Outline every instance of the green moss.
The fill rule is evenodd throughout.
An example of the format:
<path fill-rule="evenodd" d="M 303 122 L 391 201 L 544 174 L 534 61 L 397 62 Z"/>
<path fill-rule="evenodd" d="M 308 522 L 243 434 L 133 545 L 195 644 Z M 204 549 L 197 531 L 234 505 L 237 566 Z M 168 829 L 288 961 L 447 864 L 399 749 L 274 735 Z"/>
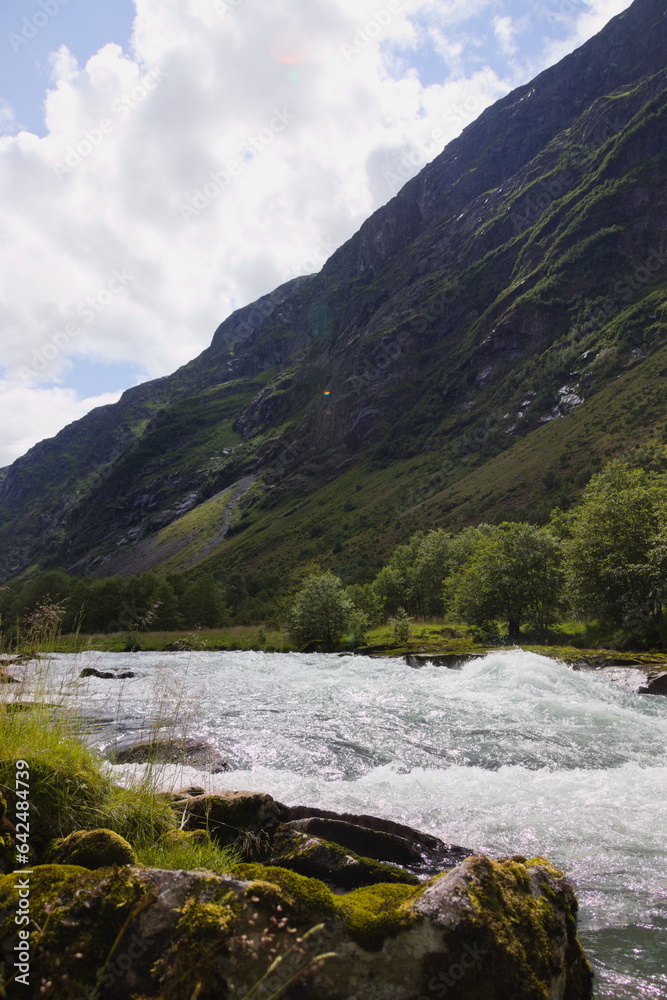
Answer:
<path fill-rule="evenodd" d="M 392 936 L 421 918 L 409 909 L 421 890 L 409 886 L 378 884 L 355 890 L 336 899 L 337 908 L 343 917 L 351 937 L 362 947 L 368 951 L 380 950 L 386 938 Z"/>
<path fill-rule="evenodd" d="M 231 873 L 238 879 L 253 881 L 248 892 L 271 906 L 280 905 L 289 918 L 302 925 L 311 925 L 318 919 L 337 916 L 343 921 L 351 937 L 367 951 L 379 950 L 387 937 L 397 933 L 422 917 L 410 911 L 410 905 L 420 893 L 420 888 L 403 885 L 378 884 L 358 889 L 341 896 L 335 895 L 321 882 L 278 867 L 251 864 L 236 866 Z"/>
<path fill-rule="evenodd" d="M 103 982 L 104 971 L 130 920 L 155 898 L 147 888 L 141 875 L 125 867 L 94 872 L 81 867 L 69 865 L 43 865 L 34 867 L 30 876 L 31 950 L 32 956 L 31 981 L 53 983 L 50 995 L 65 1000 L 95 993 L 98 985 Z M 0 912 L 8 915 L 0 926 L 0 937 L 7 937 L 15 931 L 14 916 L 19 900 L 15 874 L 0 879 Z"/>
<path fill-rule="evenodd" d="M 119 865 L 137 864 L 137 857 L 131 845 L 120 835 L 108 829 L 101 828 L 90 831 L 78 831 L 55 843 L 49 854 L 49 858 L 53 863 L 75 865 L 90 869 L 95 869 Z"/>
<path fill-rule="evenodd" d="M 419 879 L 399 866 L 381 862 L 369 857 L 363 857 L 334 842 L 318 839 L 314 842 L 310 835 L 290 830 L 281 832 L 273 839 L 271 851 L 273 859 L 277 865 L 292 869 L 303 875 L 333 882 L 342 888 L 356 888 L 377 883 L 396 883 L 412 885 L 419 885 Z M 350 858 L 356 863 L 350 865 Z"/>
<path fill-rule="evenodd" d="M 511 859 L 492 861 L 487 858 L 476 858 L 471 865 L 472 880 L 469 884 L 468 893 L 479 929 L 480 938 L 489 943 L 497 976 L 500 982 L 511 984 L 521 983 L 521 992 L 513 985 L 515 1000 L 549 999 L 548 985 L 552 979 L 557 958 L 554 952 L 554 943 L 560 939 L 562 931 L 556 900 L 533 895 L 531 889 L 530 870 L 542 865 L 543 859 L 539 858 L 527 863 L 523 860 Z M 544 866 L 548 874 L 560 878 L 562 873 L 547 862 Z"/>
<path fill-rule="evenodd" d="M 313 923 L 315 918 L 333 916 L 336 912 L 335 897 L 323 882 L 313 878 L 309 878 L 283 868 L 258 864 L 240 864 L 233 868 L 231 874 L 240 880 L 253 882 L 249 892 L 271 903 L 280 904 L 297 923 Z M 276 886 L 279 891 L 276 895 Z"/>
<path fill-rule="evenodd" d="M 158 982 L 160 1000 L 183 1000 L 184 996 L 190 996 L 194 987 L 198 997 L 219 996 L 222 974 L 217 965 L 218 959 L 226 954 L 226 943 L 232 933 L 237 920 L 237 909 L 233 904 L 235 898 L 233 893 L 226 893 L 215 901 L 201 901 L 189 898 L 181 909 L 174 941 L 150 971 Z"/>
<path fill-rule="evenodd" d="M 65 892 L 70 886 L 81 885 L 81 881 L 91 875 L 90 871 L 80 866 L 72 865 L 48 864 L 35 867 L 30 878 L 31 909 L 38 911 L 53 895 L 56 890 Z M 0 913 L 8 914 L 0 925 L 0 938 L 9 934 L 14 925 L 14 912 L 19 900 L 18 890 L 16 886 L 17 879 L 23 877 L 9 874 L 0 878 Z"/>

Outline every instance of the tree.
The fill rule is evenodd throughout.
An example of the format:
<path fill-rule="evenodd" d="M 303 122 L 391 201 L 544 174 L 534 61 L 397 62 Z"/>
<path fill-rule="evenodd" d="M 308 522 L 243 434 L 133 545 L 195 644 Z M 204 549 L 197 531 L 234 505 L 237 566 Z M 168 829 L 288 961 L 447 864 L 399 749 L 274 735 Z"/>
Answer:
<path fill-rule="evenodd" d="M 200 626 L 214 628 L 227 624 L 229 616 L 221 589 L 211 573 L 207 573 L 190 583 L 185 591 L 181 603 L 186 625 L 190 627 Z"/>
<path fill-rule="evenodd" d="M 567 591 L 573 610 L 580 615 L 598 618 L 604 624 L 624 627 L 633 632 L 647 635 L 659 627 L 667 597 L 667 579 L 665 575 L 665 533 L 667 526 L 664 478 L 614 461 L 592 479 L 584 491 L 580 505 L 558 520 L 559 529 L 565 537 L 564 543 Z"/>
<path fill-rule="evenodd" d="M 452 611 L 468 623 L 484 629 L 499 618 L 507 621 L 509 638 L 519 638 L 521 626 L 527 622 L 540 629 L 544 629 L 555 620 L 561 601 L 563 580 L 560 542 L 544 530 L 528 524 L 505 522 L 495 527 L 485 526 L 479 532 L 474 547 L 460 569 L 449 578 L 446 584 L 446 597 L 451 603 Z"/>
<path fill-rule="evenodd" d="M 184 622 L 180 611 L 180 605 L 178 596 L 171 582 L 165 579 L 159 582 L 152 595 L 151 602 L 156 605 L 155 617 L 152 626 L 155 630 L 172 630 L 180 628 Z"/>
<path fill-rule="evenodd" d="M 420 544 L 423 538 L 423 532 L 417 532 L 406 545 L 399 546 L 393 553 L 387 565 L 380 570 L 374 582 L 373 586 L 381 601 L 386 615 L 394 615 L 400 606 L 411 608 L 410 595 L 412 587 L 412 568 L 416 562 Z"/>
<path fill-rule="evenodd" d="M 389 624 L 392 629 L 393 640 L 400 645 L 407 645 L 410 635 L 410 626 L 413 620 L 402 607 L 397 610 L 396 616 L 389 619 Z"/>
<path fill-rule="evenodd" d="M 326 651 L 332 651 L 338 648 L 343 634 L 349 629 L 354 608 L 352 603 L 345 595 L 340 579 L 330 572 L 326 572 L 309 578 L 296 598 L 289 613 L 287 625 L 290 636 L 300 648 L 314 643 Z"/>
<path fill-rule="evenodd" d="M 420 531 L 414 534 L 406 545 L 400 546 L 392 555 L 387 566 L 380 571 L 373 585 L 387 615 L 395 616 L 400 608 L 413 616 L 425 618 L 441 616 L 444 612 L 443 599 L 443 583 L 467 558 L 481 529 L 469 528 L 454 536 L 440 529 L 424 533 Z"/>
<path fill-rule="evenodd" d="M 365 583 L 361 584 L 357 583 L 346 588 L 346 595 L 358 611 L 362 613 L 366 619 L 367 626 L 374 626 L 379 624 L 383 619 L 383 613 L 382 602 L 372 583 Z"/>
<path fill-rule="evenodd" d="M 128 598 L 128 592 L 127 581 L 118 576 L 114 576 L 95 581 L 91 584 L 87 601 L 85 620 L 85 628 L 93 632 L 116 632 L 127 628 L 137 615 L 137 610 L 130 605 Z"/>
<path fill-rule="evenodd" d="M 409 588 L 406 594 L 408 610 L 414 614 L 424 618 L 440 616 L 444 613 L 443 598 L 443 583 L 453 570 L 452 536 L 439 529 L 427 533 L 420 541 L 408 576 Z"/>

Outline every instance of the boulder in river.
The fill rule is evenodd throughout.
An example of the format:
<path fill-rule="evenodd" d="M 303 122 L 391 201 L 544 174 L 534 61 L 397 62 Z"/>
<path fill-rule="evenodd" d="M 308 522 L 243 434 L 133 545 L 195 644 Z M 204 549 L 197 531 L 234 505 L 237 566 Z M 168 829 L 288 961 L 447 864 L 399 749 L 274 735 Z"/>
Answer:
<path fill-rule="evenodd" d="M 172 1000 L 281 996 L 293 1000 L 426 1000 L 447 995 L 455 1000 L 590 1000 L 591 972 L 576 935 L 576 897 L 562 873 L 542 859 L 492 859 L 476 855 L 423 886 L 379 884 L 336 896 L 322 883 L 276 867 L 241 865 L 227 875 L 130 867 L 92 871 L 79 866 L 37 865 L 31 873 L 31 916 L 40 931 L 31 941 L 30 985 L 23 993 L 30 1000 L 47 991 L 55 997 L 101 996 L 106 1000 L 124 1000 L 131 996 Z M 0 879 L 0 940 L 6 964 L 13 967 L 18 939 L 14 915 L 21 903 L 15 874 Z"/>
<path fill-rule="evenodd" d="M 309 877 L 318 878 L 335 891 L 344 891 L 381 883 L 417 885 L 421 883 L 418 877 L 404 868 L 377 860 L 371 856 L 362 856 L 332 840 L 326 840 L 312 835 L 297 828 L 300 821 L 293 824 L 281 825 L 271 840 L 270 848 L 263 850 L 265 864 L 279 866 Z M 262 844 L 257 854 L 262 854 Z"/>
<path fill-rule="evenodd" d="M 427 665 L 444 666 L 450 669 L 459 669 L 469 662 L 478 659 L 482 659 L 485 654 L 467 653 L 463 654 L 451 653 L 440 654 L 422 653 L 409 653 L 405 655 L 405 661 L 408 666 L 415 668 L 420 668 Z"/>
<path fill-rule="evenodd" d="M 128 737 L 107 749 L 107 756 L 115 763 L 121 764 L 146 763 L 181 764 L 212 773 L 219 773 L 230 770 L 230 766 L 215 747 L 203 740 L 185 737 L 178 737 L 156 734 L 138 738 Z"/>
<path fill-rule="evenodd" d="M 445 843 L 438 838 L 393 821 L 371 816 L 336 812 L 300 806 L 292 807 L 281 806 L 281 820 L 290 826 L 377 860 L 399 865 L 422 877 L 429 877 L 457 864 L 475 852 L 470 849 Z"/>
<path fill-rule="evenodd" d="M 81 670 L 79 677 L 81 678 L 94 677 L 105 679 L 128 679 L 133 678 L 136 676 L 134 672 L 129 670 L 119 671 L 104 671 L 91 667 L 87 667 Z"/>
<path fill-rule="evenodd" d="M 638 693 L 642 694 L 663 695 L 667 695 L 667 670 L 661 673 L 648 679 L 647 685 L 639 688 Z"/>

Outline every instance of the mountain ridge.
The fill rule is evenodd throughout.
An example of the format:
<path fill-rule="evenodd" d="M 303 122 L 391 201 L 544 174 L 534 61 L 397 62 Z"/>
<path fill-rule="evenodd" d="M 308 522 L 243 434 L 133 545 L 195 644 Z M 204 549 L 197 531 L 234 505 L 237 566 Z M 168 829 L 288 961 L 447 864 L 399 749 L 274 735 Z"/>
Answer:
<path fill-rule="evenodd" d="M 160 535 L 200 508 L 202 526 L 210 503 L 251 475 L 253 484 L 234 501 L 229 537 L 208 555 L 222 565 L 266 559 L 261 538 L 265 513 L 299 504 L 339 480 L 346 497 L 334 522 L 352 522 L 368 553 L 400 536 L 405 527 L 386 528 L 396 506 L 376 504 L 365 532 L 342 480 L 364 467 L 366 477 L 409 461 L 437 482 L 423 489 L 415 505 L 416 524 L 437 495 L 468 474 L 470 461 L 491 460 L 555 419 L 570 421 L 619 375 L 634 352 L 636 365 L 659 349 L 664 332 L 664 288 L 667 271 L 665 174 L 667 17 L 656 0 L 638 0 L 584 46 L 489 108 L 338 249 L 317 274 L 294 279 L 222 321 L 205 352 L 175 373 L 127 391 L 117 404 L 94 411 L 0 472 L 0 533 L 3 580 L 36 565 L 59 565 L 81 572 L 133 572 L 137 543 L 160 550 Z M 178 569 L 197 564 L 187 540 Z M 653 420 L 634 428 L 650 439 Z M 308 558 L 309 534 L 294 559 Z M 335 554 L 340 538 L 318 552 Z"/>

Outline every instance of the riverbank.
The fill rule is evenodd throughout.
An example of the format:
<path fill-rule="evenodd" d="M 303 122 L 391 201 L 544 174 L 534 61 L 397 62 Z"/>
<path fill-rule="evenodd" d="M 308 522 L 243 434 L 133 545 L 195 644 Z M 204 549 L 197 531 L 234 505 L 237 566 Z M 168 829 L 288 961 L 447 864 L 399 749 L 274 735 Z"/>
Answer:
<path fill-rule="evenodd" d="M 522 642 L 492 646 L 476 642 L 464 627 L 454 627 L 437 623 L 412 624 L 409 639 L 406 643 L 395 642 L 389 625 L 368 630 L 366 644 L 355 649 L 349 647 L 347 651 L 371 657 L 394 657 L 431 654 L 438 657 L 470 657 L 515 648 L 560 660 L 570 665 L 581 665 L 590 667 L 623 666 L 651 669 L 667 668 L 667 652 L 618 649 L 596 646 L 588 647 L 581 643 L 586 634 L 584 630 L 574 628 L 569 636 L 564 632 L 548 643 L 531 641 L 527 636 Z M 219 651 L 298 652 L 286 631 L 258 626 L 235 626 L 222 629 L 211 629 L 144 632 L 130 636 L 122 633 L 71 634 L 59 636 L 43 650 L 59 653 L 77 653 L 84 650 L 119 653 L 128 651 L 128 647 L 148 652 Z"/>

